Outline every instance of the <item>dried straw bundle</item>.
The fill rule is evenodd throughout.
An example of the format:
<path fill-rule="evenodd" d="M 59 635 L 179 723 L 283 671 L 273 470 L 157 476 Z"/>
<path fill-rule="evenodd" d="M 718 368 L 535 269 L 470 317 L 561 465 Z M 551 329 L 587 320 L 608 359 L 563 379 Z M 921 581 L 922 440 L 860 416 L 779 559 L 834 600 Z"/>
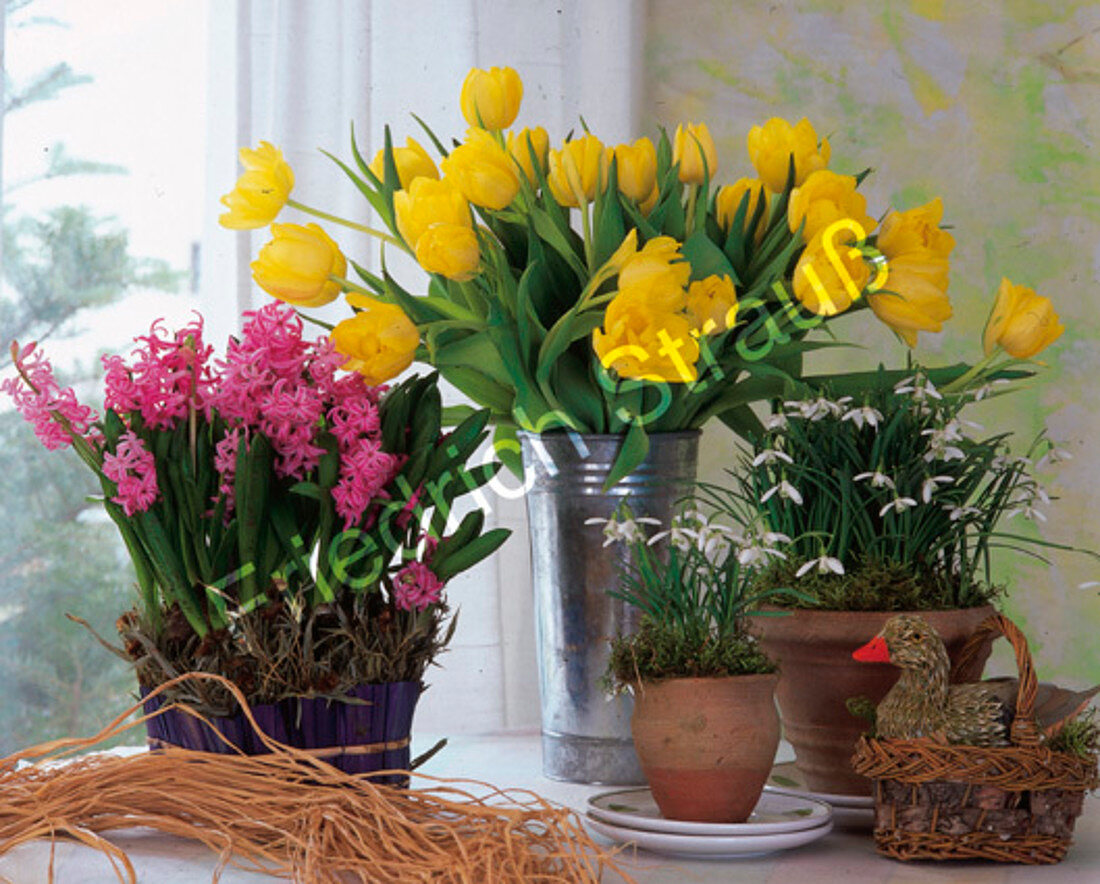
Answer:
<path fill-rule="evenodd" d="M 266 740 L 273 753 L 260 756 L 217 755 L 172 748 L 125 757 L 94 755 L 54 764 L 145 721 L 125 722 L 139 706 L 127 710 L 94 737 L 56 741 L 29 748 L 0 761 L 0 855 L 32 839 L 68 836 L 105 853 L 123 884 L 136 884 L 136 873 L 126 854 L 100 835 L 111 830 L 143 826 L 202 842 L 222 857 L 213 882 L 227 864 L 311 884 L 344 884 L 349 874 L 370 882 L 598 882 L 607 868 L 630 880 L 589 837 L 575 813 L 523 790 L 500 790 L 481 782 L 434 779 L 413 773 L 420 788 L 404 789 L 374 784 L 364 778 L 346 775 L 304 751 Z M 219 678 L 203 674 L 189 674 L 180 678 Z"/>

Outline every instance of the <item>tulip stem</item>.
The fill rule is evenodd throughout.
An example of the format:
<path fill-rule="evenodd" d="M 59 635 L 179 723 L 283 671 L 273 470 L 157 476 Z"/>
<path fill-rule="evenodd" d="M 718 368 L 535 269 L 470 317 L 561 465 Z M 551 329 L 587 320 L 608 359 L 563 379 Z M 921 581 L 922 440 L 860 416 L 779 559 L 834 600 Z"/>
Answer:
<path fill-rule="evenodd" d="M 359 224 L 305 205 L 294 200 L 288 200 L 287 205 L 321 219 L 333 222 L 357 231 L 362 232 L 409 251 L 404 243 L 397 238 L 383 231 Z"/>
<path fill-rule="evenodd" d="M 690 187 L 685 230 L 685 239 L 690 236 L 693 231 L 696 201 L 700 186 L 692 185 Z"/>

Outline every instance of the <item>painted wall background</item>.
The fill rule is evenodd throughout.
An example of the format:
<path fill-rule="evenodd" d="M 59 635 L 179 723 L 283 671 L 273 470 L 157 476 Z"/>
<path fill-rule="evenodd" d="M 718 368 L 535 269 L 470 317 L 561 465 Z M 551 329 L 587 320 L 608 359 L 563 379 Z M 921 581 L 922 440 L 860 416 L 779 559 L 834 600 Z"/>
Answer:
<path fill-rule="evenodd" d="M 915 356 L 931 365 L 979 358 L 981 331 L 1002 275 L 1051 297 L 1068 331 L 1044 356 L 1049 366 L 1027 389 L 971 412 L 989 433 L 1013 429 L 1020 454 L 1045 424 L 1074 458 L 1040 474 L 1054 500 L 1045 524 L 1013 519 L 1007 527 L 1059 543 L 1100 549 L 1100 288 L 1100 157 L 1100 6 L 1093 2 L 1022 0 L 809 0 L 736 3 L 720 0 L 649 0 L 642 129 L 647 133 L 685 121 L 706 121 L 719 147 L 720 181 L 753 174 L 745 149 L 747 131 L 769 117 L 807 118 L 832 142 L 832 169 L 852 174 L 871 166 L 875 172 L 861 187 L 876 218 L 890 206 L 906 210 L 941 195 L 955 237 L 950 290 L 955 316 L 941 335 L 922 335 Z M 1100 579 L 1100 561 L 1055 552 L 1052 567 L 1006 551 L 997 563 L 996 578 L 1008 583 L 1007 611 L 1028 631 L 1043 677 L 1081 684 L 1100 681 L 1100 595 L 1079 584 Z M 818 361 L 813 367 L 900 365 L 907 349 L 867 311 L 836 325 L 838 333 L 863 345 Z M 718 480 L 736 442 L 723 426 L 712 424 L 705 433 L 702 476 Z"/>

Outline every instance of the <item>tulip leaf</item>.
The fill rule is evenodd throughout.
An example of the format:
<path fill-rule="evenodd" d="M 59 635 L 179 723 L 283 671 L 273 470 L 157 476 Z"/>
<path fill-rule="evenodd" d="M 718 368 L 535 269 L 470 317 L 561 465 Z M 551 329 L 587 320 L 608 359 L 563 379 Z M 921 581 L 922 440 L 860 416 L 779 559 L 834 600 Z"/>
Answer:
<path fill-rule="evenodd" d="M 421 127 L 427 135 L 443 158 L 448 157 L 448 152 L 445 147 L 429 126 L 417 115 L 414 113 L 411 115 Z"/>
<path fill-rule="evenodd" d="M 717 415 L 722 422 L 739 437 L 743 439 L 762 437 L 764 432 L 763 426 L 749 405 L 742 405 L 722 412 Z"/>
<path fill-rule="evenodd" d="M 513 425 L 497 423 L 494 428 L 493 437 L 493 450 L 495 455 L 513 475 L 523 480 L 524 474 L 521 452 L 522 447 L 517 438 L 517 428 Z"/>
<path fill-rule="evenodd" d="M 381 193 L 371 187 L 369 183 L 360 178 L 347 164 L 328 151 L 321 149 L 322 153 L 339 166 L 353 183 L 375 211 L 381 216 L 388 226 L 393 227 L 393 210 Z"/>
<path fill-rule="evenodd" d="M 594 267 L 601 267 L 621 244 L 626 234 L 626 230 L 618 192 L 617 173 L 617 162 L 613 159 L 610 164 L 606 184 L 601 193 L 597 195 L 593 211 L 593 253 Z"/>
<path fill-rule="evenodd" d="M 574 428 L 580 432 L 599 432 L 603 421 L 603 412 L 599 397 L 593 394 L 586 368 L 578 364 L 577 358 L 566 350 L 553 366 L 550 378 L 550 386 L 554 392 L 554 401 L 562 407 L 565 412 L 577 419 L 578 426 Z"/>
<path fill-rule="evenodd" d="M 518 394 L 513 388 L 501 384 L 476 369 L 465 366 L 451 366 L 441 369 L 442 376 L 450 383 L 479 405 L 490 408 L 495 414 L 511 414 Z"/>
<path fill-rule="evenodd" d="M 603 323 L 603 311 L 590 311 L 582 314 L 572 313 L 562 317 L 549 331 L 539 351 L 537 372 L 536 377 L 541 385 L 547 381 L 552 366 L 573 342 L 589 335 Z"/>
<path fill-rule="evenodd" d="M 609 491 L 624 478 L 629 475 L 640 465 L 647 455 L 649 450 L 649 440 L 642 420 L 635 420 L 627 431 L 603 487 L 604 492 Z"/>
<path fill-rule="evenodd" d="M 714 275 L 721 276 L 729 276 L 735 285 L 740 285 L 740 279 L 724 252 L 702 231 L 696 231 L 682 246 L 681 252 L 690 263 L 692 268 L 691 279 L 698 280 Z"/>
<path fill-rule="evenodd" d="M 509 385 L 513 379 L 498 350 L 485 334 L 468 334 L 457 340 L 451 341 L 431 349 L 431 360 L 433 365 L 443 368 L 470 366 L 503 386 Z"/>

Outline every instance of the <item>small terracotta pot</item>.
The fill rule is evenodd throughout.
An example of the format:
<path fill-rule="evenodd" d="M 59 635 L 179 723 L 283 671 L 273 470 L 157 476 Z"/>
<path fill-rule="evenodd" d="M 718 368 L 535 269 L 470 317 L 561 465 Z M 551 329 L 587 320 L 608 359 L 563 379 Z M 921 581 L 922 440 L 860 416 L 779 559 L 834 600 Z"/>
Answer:
<path fill-rule="evenodd" d="M 781 667 L 777 695 L 785 737 L 795 749 L 797 767 L 812 791 L 848 795 L 871 795 L 871 782 L 852 771 L 850 760 L 859 737 L 867 728 L 867 722 L 851 715 L 844 704 L 849 697 L 867 696 L 876 705 L 898 678 L 899 670 L 890 664 L 856 662 L 850 654 L 878 633 L 888 618 L 902 612 L 821 611 L 793 609 L 783 616 L 758 617 L 754 620 L 764 652 Z M 990 605 L 977 608 L 914 612 L 925 618 L 943 638 L 953 661 L 976 626 L 995 611 Z M 988 646 L 971 670 L 960 675 L 959 681 L 977 680 L 989 655 Z"/>
<path fill-rule="evenodd" d="M 631 724 L 635 747 L 655 800 L 665 819 L 707 822 L 744 822 L 755 807 L 773 764 L 779 738 L 779 720 L 774 701 L 777 674 L 707 678 L 683 678 L 637 685 Z"/>

